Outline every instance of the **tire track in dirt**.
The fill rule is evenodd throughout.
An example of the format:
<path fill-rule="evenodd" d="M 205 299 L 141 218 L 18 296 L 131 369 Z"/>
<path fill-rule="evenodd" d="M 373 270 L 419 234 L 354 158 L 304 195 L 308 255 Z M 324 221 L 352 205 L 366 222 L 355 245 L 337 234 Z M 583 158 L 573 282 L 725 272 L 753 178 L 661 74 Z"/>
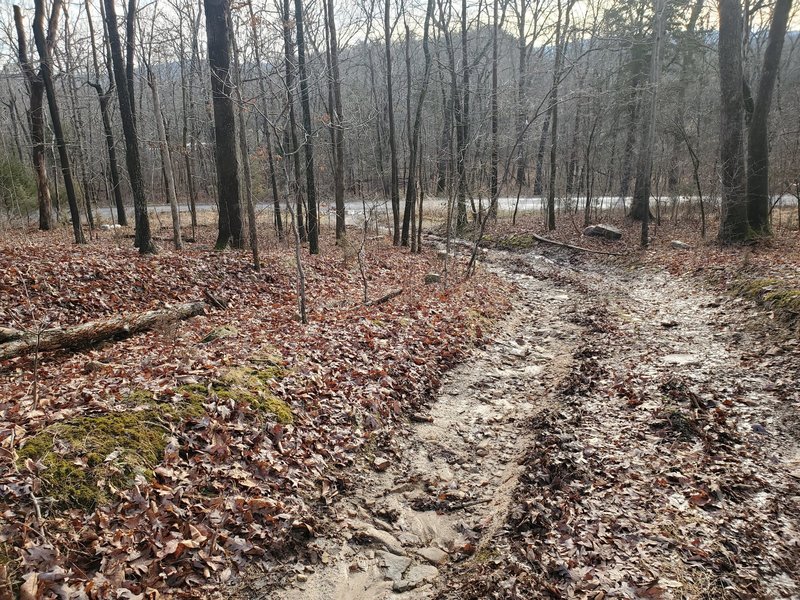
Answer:
<path fill-rule="evenodd" d="M 562 314 L 574 312 L 574 299 L 547 276 L 516 273 L 496 262 L 489 267 L 517 283 L 521 291 L 512 311 L 484 348 L 476 349 L 466 361 L 446 374 L 428 413 L 417 415 L 403 435 L 397 435 L 390 441 L 395 457 L 384 472 L 372 472 L 358 479 L 354 487 L 334 506 L 327 536 L 315 539 L 311 546 L 312 560 L 298 563 L 283 587 L 269 590 L 265 579 L 260 592 L 258 579 L 248 582 L 242 596 L 286 600 L 338 600 L 429 599 L 447 586 L 447 575 L 451 564 L 490 552 L 484 545 L 503 525 L 522 470 L 520 463 L 531 441 L 527 423 L 539 413 L 554 408 L 549 394 L 569 371 L 573 352 L 580 340 L 581 328 L 564 320 Z M 548 269 L 550 260 L 542 259 Z"/>

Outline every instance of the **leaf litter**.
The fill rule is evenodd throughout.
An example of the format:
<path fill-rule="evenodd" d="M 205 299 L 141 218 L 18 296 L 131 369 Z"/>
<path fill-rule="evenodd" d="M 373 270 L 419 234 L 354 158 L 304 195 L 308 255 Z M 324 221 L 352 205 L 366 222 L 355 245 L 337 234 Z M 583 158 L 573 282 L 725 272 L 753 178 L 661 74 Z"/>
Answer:
<path fill-rule="evenodd" d="M 369 244 L 366 263 L 372 298 L 402 286 L 405 293 L 381 305 L 363 306 L 360 270 L 334 247 L 324 247 L 322 256 L 305 258 L 311 323 L 304 328 L 297 319 L 292 252 L 276 247 L 262 249 L 263 272 L 253 272 L 244 253 L 194 250 L 143 257 L 109 237 L 82 248 L 38 233 L 32 239 L 6 239 L 0 249 L 0 324 L 20 329 L 66 326 L 126 311 L 138 311 L 211 295 L 228 309 L 207 308 L 206 314 L 158 330 L 72 352 L 62 351 L 4 361 L 0 369 L 0 451 L 4 468 L 0 477 L 0 588 L 24 597 L 105 598 L 212 597 L 247 564 L 288 555 L 318 532 L 328 505 L 348 484 L 348 471 L 367 446 L 385 437 L 430 397 L 444 371 L 455 364 L 481 338 L 483 328 L 507 307 L 508 284 L 488 275 L 442 287 L 422 284 L 423 275 L 440 267 L 434 255 L 413 256 L 378 241 Z M 137 419 L 152 436 L 152 452 L 138 469 L 124 470 L 126 447 L 79 439 L 82 425 Z M 56 501 L 47 468 L 55 464 L 85 469 L 90 460 L 103 466 L 94 502 Z M 224 327 L 227 335 L 207 337 Z"/>

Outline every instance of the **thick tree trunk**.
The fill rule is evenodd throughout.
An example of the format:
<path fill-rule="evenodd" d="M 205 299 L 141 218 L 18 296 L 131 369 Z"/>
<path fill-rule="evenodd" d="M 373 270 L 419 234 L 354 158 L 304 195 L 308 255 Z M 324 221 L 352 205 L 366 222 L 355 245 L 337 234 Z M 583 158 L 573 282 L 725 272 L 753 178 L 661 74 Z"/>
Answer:
<path fill-rule="evenodd" d="M 303 123 L 304 139 L 306 184 L 309 252 L 313 254 L 319 254 L 319 233 L 314 166 L 313 137 L 308 79 L 306 64 L 303 13 L 303 5 L 302 0 L 294 0 L 295 8 L 295 22 L 297 34 L 298 70 L 300 89 Z"/>
<path fill-rule="evenodd" d="M 119 336 L 128 336 L 148 330 L 161 325 L 203 314 L 206 304 L 200 301 L 181 304 L 172 307 L 128 315 L 121 315 L 82 324 L 64 329 L 50 329 L 39 332 L 33 331 L 19 332 L 12 335 L 10 330 L 5 330 L 3 338 L 11 340 L 0 344 L 0 361 L 35 352 L 80 348 Z"/>
<path fill-rule="evenodd" d="M 499 194 L 498 167 L 499 148 L 498 133 L 498 0 L 493 0 L 492 50 L 491 100 L 491 131 L 490 186 L 490 205 L 487 218 L 497 220 L 497 205 Z"/>
<path fill-rule="evenodd" d="M 779 71 L 781 54 L 792 4 L 792 0 L 776 0 L 766 48 L 759 86 L 748 130 L 747 161 L 747 213 L 750 229 L 754 235 L 768 235 L 770 231 L 769 217 L 770 207 L 769 180 L 769 155 L 768 122 L 774 88 Z"/>
<path fill-rule="evenodd" d="M 219 205 L 218 233 L 215 248 L 222 251 L 228 244 L 238 249 L 243 247 L 243 227 L 241 214 L 235 118 L 232 97 L 232 84 L 230 70 L 230 34 L 228 20 L 230 8 L 228 0 L 204 0 L 213 104 L 215 139 L 215 156 Z"/>
<path fill-rule="evenodd" d="M 51 123 L 58 148 L 59 158 L 69 205 L 75 242 L 79 244 L 86 243 L 82 228 L 78 199 L 72 176 L 72 171 L 59 111 L 52 75 L 52 63 L 51 49 L 54 43 L 57 24 L 61 7 L 61 0 L 55 0 L 49 20 L 47 37 L 44 30 L 45 15 L 44 0 L 35 0 L 35 14 L 33 26 L 34 37 L 41 64 L 40 74 L 43 80 L 48 102 L 51 119 Z"/>
<path fill-rule="evenodd" d="M 742 8 L 739 0 L 719 0 L 719 46 L 718 50 L 720 77 L 721 103 L 720 120 L 720 146 L 722 201 L 722 207 L 719 237 L 723 244 L 746 240 L 749 234 L 745 180 L 744 149 L 744 113 L 742 47 Z"/>
<path fill-rule="evenodd" d="M 28 84 L 29 100 L 29 110 L 28 115 L 30 134 L 32 145 L 32 161 L 36 177 L 39 214 L 39 230 L 50 230 L 52 226 L 52 204 L 49 188 L 49 182 L 45 157 L 45 121 L 43 105 L 44 83 L 40 73 L 36 72 L 28 57 L 26 36 L 20 7 L 15 5 L 13 11 L 18 43 L 18 54 L 20 66 Z"/>

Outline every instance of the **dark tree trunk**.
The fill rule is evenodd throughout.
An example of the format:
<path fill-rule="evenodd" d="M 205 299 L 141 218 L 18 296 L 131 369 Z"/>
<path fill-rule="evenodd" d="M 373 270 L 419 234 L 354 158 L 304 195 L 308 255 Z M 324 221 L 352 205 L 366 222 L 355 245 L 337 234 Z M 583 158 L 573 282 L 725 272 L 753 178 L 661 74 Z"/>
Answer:
<path fill-rule="evenodd" d="M 85 5 L 90 34 L 90 39 L 95 77 L 95 83 L 89 82 L 90 86 L 96 90 L 100 107 L 104 133 L 109 161 L 108 176 L 110 180 L 109 184 L 113 195 L 117 214 L 118 225 L 127 226 L 128 224 L 122 196 L 118 162 L 116 154 L 113 131 L 111 123 L 110 103 L 112 98 L 114 77 L 113 76 L 113 69 L 107 57 L 105 62 L 109 80 L 109 89 L 105 92 L 100 82 L 100 72 L 92 18 L 90 11 L 90 2 L 86 0 Z M 101 13 L 105 13 L 101 2 Z"/>
<path fill-rule="evenodd" d="M 126 48 L 125 71 L 125 77 L 127 84 L 131 115 L 134 125 L 136 125 L 135 86 L 134 76 L 135 54 L 135 35 L 136 15 L 137 7 L 136 0 L 128 0 L 125 23 L 126 25 Z"/>
<path fill-rule="evenodd" d="M 491 100 L 491 131 L 490 186 L 490 206 L 487 218 L 497 220 L 497 204 L 499 195 L 498 168 L 498 0 L 493 0 L 492 50 Z"/>
<path fill-rule="evenodd" d="M 399 245 L 401 240 L 399 186 L 399 172 L 398 165 L 393 90 L 391 40 L 392 28 L 390 24 L 390 10 L 391 4 L 390 0 L 385 0 L 384 19 L 384 36 L 386 67 L 387 104 L 389 131 L 390 165 L 391 172 L 390 187 L 390 193 L 393 222 L 393 245 Z"/>
<path fill-rule="evenodd" d="M 540 136 L 537 150 L 533 192 L 534 196 L 541 196 L 543 191 L 543 180 L 544 162 L 547 139 L 548 137 L 552 112 L 552 105 L 546 112 Z"/>
<path fill-rule="evenodd" d="M 298 70 L 300 89 L 304 136 L 304 146 L 306 162 L 305 167 L 306 181 L 309 253 L 314 254 L 319 254 L 319 234 L 315 180 L 311 117 L 310 98 L 306 65 L 302 0 L 294 0 L 295 6 L 295 21 L 297 34 Z"/>
<path fill-rule="evenodd" d="M 770 207 L 769 184 L 769 155 L 768 122 L 773 93 L 780 65 L 780 59 L 793 0 L 777 0 L 774 7 L 758 90 L 749 126 L 747 153 L 747 214 L 751 232 L 756 235 L 768 235 L 770 231 L 769 218 Z"/>
<path fill-rule="evenodd" d="M 114 0 L 104 0 L 106 22 L 120 112 L 126 147 L 126 161 L 129 179 L 133 195 L 135 224 L 135 244 L 141 253 L 155 253 L 157 249 L 153 243 L 151 233 L 139 151 L 138 137 L 133 116 L 126 75 L 115 9 Z"/>
<path fill-rule="evenodd" d="M 69 205 L 75 242 L 81 244 L 86 242 L 82 229 L 78 198 L 74 185 L 70 161 L 60 117 L 52 74 L 52 59 L 51 52 L 54 41 L 61 5 L 61 0 L 55 0 L 49 20 L 47 37 L 44 30 L 45 15 L 44 0 L 35 0 L 35 14 L 33 26 L 34 37 L 41 64 L 40 74 L 43 80 L 48 102 L 51 121 L 59 153 L 59 158 Z"/>
<path fill-rule="evenodd" d="M 739 0 L 719 0 L 719 43 L 718 47 L 721 99 L 720 124 L 720 146 L 722 201 L 722 209 L 719 236 L 723 243 L 742 241 L 748 238 L 749 232 L 745 183 L 744 144 L 744 116 L 742 42 L 743 25 L 742 20 L 742 8 Z"/>
<path fill-rule="evenodd" d="M 37 196 L 39 211 L 39 230 L 48 230 L 52 229 L 52 208 L 46 162 L 45 129 L 45 119 L 43 106 L 44 84 L 41 74 L 36 72 L 28 57 L 26 37 L 20 7 L 15 5 L 13 10 L 18 42 L 18 51 L 20 66 L 26 78 L 29 94 L 29 108 L 28 115 L 30 134 L 32 145 L 32 159 L 37 185 Z"/>
<path fill-rule="evenodd" d="M 232 96 L 232 83 L 230 69 L 230 33 L 228 23 L 230 7 L 228 0 L 204 0 L 213 105 L 215 140 L 215 153 L 219 206 L 218 235 L 215 246 L 217 250 L 222 250 L 230 243 L 231 247 L 239 249 L 243 247 L 243 228 L 240 204 L 240 196 L 236 139 L 235 117 Z"/>

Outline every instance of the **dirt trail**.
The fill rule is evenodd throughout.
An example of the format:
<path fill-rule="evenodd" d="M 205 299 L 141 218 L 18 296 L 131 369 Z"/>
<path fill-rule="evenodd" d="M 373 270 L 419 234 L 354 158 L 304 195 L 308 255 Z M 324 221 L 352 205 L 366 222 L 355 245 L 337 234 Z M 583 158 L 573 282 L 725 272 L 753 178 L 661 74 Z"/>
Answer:
<path fill-rule="evenodd" d="M 293 579 L 275 591 L 250 587 L 250 598 L 356 600 L 451 598 L 726 598 L 800 598 L 799 498 L 797 338 L 778 336 L 761 318 L 753 328 L 742 304 L 710 295 L 694 284 L 671 276 L 602 265 L 559 250 L 516 257 L 497 253 L 490 267 L 518 283 L 521 299 L 492 342 L 448 374 L 431 409 L 394 440 L 388 470 L 364 476 L 335 508 L 334 535 L 314 541 L 315 564 L 297 563 Z"/>

